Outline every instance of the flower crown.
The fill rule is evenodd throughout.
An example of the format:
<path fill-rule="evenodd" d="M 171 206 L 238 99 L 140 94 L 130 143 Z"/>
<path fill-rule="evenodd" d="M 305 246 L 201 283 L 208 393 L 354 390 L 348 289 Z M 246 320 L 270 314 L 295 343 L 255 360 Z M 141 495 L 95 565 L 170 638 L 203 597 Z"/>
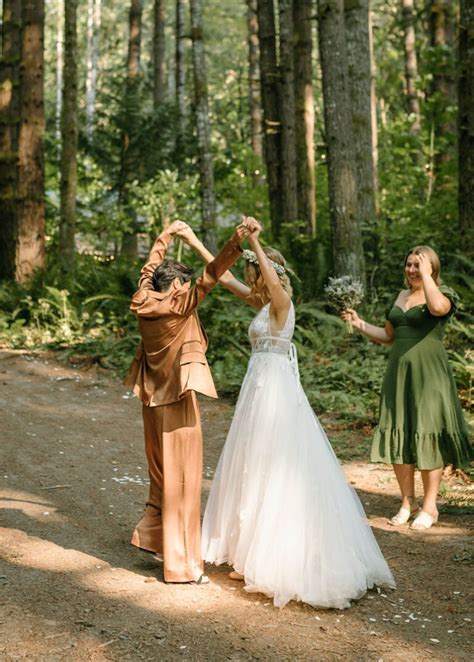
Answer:
<path fill-rule="evenodd" d="M 246 248 L 243 252 L 242 257 L 249 262 L 257 265 L 259 264 L 257 256 L 255 252 Z M 267 257 L 267 259 L 274 269 L 275 269 L 276 273 L 280 275 L 285 274 L 286 270 L 284 266 L 277 263 Z"/>

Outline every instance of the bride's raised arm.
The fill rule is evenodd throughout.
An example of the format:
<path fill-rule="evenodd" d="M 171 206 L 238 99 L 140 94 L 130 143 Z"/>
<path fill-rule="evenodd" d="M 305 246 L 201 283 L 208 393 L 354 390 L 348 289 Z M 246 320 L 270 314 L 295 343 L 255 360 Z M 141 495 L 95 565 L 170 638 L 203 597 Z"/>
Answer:
<path fill-rule="evenodd" d="M 248 241 L 255 253 L 258 260 L 260 271 L 271 300 L 270 311 L 276 322 L 279 327 L 283 325 L 287 318 L 291 303 L 291 299 L 289 295 L 285 290 L 275 269 L 263 250 L 259 241 L 259 237 L 261 228 L 254 231 L 248 236 Z M 255 221 L 252 217 L 247 221 Z"/>

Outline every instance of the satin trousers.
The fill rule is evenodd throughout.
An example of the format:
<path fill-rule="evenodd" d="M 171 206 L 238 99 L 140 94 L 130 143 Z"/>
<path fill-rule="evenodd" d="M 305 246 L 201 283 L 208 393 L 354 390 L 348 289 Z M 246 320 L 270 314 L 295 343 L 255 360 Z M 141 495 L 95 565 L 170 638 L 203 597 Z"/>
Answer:
<path fill-rule="evenodd" d="M 166 582 L 186 582 L 198 579 L 204 570 L 201 555 L 201 530 L 200 519 L 203 452 L 200 413 L 195 391 L 191 391 L 188 396 L 174 403 L 153 407 L 143 406 L 145 446 L 150 482 L 149 494 L 143 516 L 133 532 L 131 543 L 141 549 L 162 554 L 164 561 L 164 578 Z"/>

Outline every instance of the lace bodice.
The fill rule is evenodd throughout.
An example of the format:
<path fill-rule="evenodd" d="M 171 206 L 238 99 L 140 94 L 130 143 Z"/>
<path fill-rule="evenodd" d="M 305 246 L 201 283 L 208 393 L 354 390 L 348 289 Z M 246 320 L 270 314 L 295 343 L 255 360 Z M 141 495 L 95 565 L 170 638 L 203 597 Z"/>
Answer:
<path fill-rule="evenodd" d="M 272 333 L 270 315 L 270 302 L 262 307 L 252 321 L 249 327 L 249 338 L 254 352 L 275 352 L 285 354 L 289 351 L 294 330 L 295 322 L 295 315 L 293 303 L 291 303 L 287 319 L 283 328 L 277 333 Z"/>

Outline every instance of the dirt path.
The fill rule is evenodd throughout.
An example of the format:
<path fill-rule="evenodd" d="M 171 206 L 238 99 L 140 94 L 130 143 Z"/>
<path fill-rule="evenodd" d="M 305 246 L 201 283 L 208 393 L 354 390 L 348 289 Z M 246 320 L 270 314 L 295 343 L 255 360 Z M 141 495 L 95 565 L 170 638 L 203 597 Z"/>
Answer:
<path fill-rule="evenodd" d="M 164 585 L 159 563 L 129 546 L 131 530 L 141 514 L 146 494 L 147 475 L 143 449 L 139 402 L 127 395 L 118 380 L 108 374 L 76 369 L 57 362 L 53 355 L 0 351 L 1 448 L 0 611 L 0 660 L 238 660 L 365 660 L 382 661 L 473 660 L 473 651 L 469 649 L 470 619 L 468 589 L 470 576 L 467 517 L 443 514 L 441 525 L 426 533 L 410 532 L 407 527 L 392 529 L 384 517 L 397 509 L 396 487 L 389 470 L 359 461 L 345 464 L 346 473 L 357 489 L 381 547 L 396 577 L 398 589 L 387 593 L 375 591 L 346 611 L 317 610 L 294 602 L 278 611 L 264 595 L 249 595 L 227 577 L 228 567 L 208 568 L 212 584 L 204 587 Z M 206 494 L 233 411 L 229 402 L 203 401 L 205 433 L 205 488 Z M 337 452 L 347 457 L 349 438 L 334 431 Z M 354 449 L 368 442 L 361 432 L 353 435 Z"/>

